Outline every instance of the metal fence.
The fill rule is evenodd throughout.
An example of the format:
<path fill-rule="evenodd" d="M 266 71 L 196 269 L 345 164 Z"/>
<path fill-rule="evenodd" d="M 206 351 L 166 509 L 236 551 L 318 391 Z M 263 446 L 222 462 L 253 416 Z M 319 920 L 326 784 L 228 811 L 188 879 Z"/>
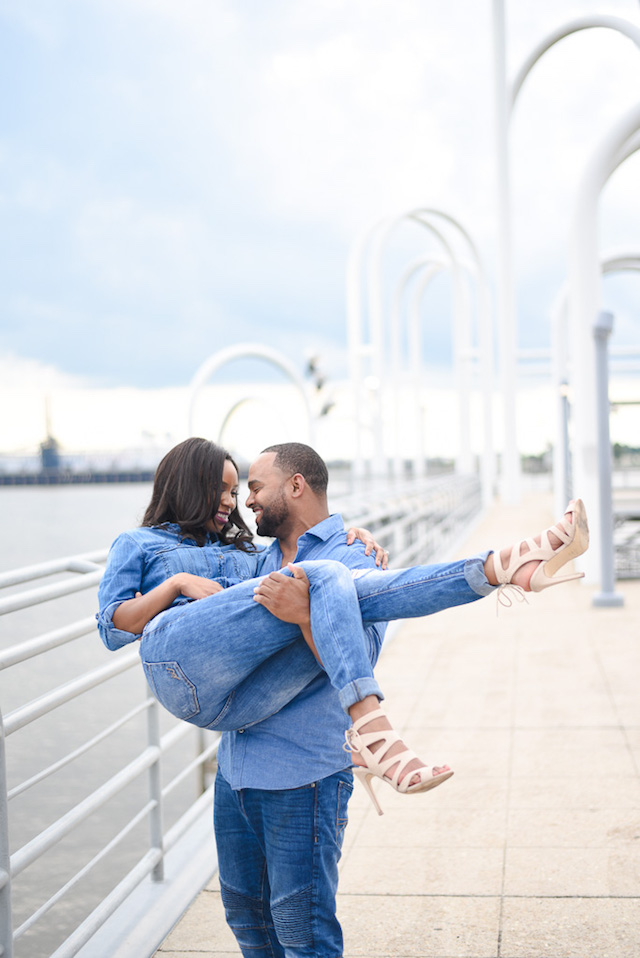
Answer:
<path fill-rule="evenodd" d="M 106 549 L 0 574 L 0 614 L 19 639 L 0 653 L 0 669 L 13 698 L 27 697 L 0 718 L 0 955 L 4 958 L 42 958 L 151 956 L 190 901 L 214 873 L 216 865 L 211 826 L 211 790 L 218 736 L 172 720 L 146 691 L 136 647 L 106 654 L 97 638 L 94 616 L 68 620 L 69 601 L 74 612 L 80 596 L 94 593 L 103 571 Z M 390 496 L 388 486 L 345 497 L 331 504 L 350 524 L 366 526 L 389 551 L 396 568 L 445 556 L 481 510 L 480 486 L 476 478 L 451 476 L 430 481 L 398 484 Z M 40 897 L 37 866 L 75 836 L 77 846 L 71 873 Z M 22 618 L 44 602 L 48 608 L 62 602 L 64 622 L 60 627 L 25 638 Z M 68 796 L 68 805 L 61 812 L 54 801 L 53 817 L 23 842 L 14 827 L 25 810 Z M 111 864 L 107 877 L 97 880 L 99 899 L 55 918 L 64 901 L 83 897 L 108 863 L 124 859 L 130 864 L 122 876 Z M 18 885 L 26 870 L 34 872 L 27 897 L 33 906 L 26 915 Z M 109 772 L 84 786 L 83 760 L 94 754 L 92 779 L 104 767 Z M 10 747 L 25 732 L 30 733 L 22 755 L 29 767 L 24 777 L 11 769 L 21 769 L 20 746 Z M 85 846 L 93 843 L 96 831 L 109 833 L 85 861 Z M 180 791 L 187 795 L 174 803 L 170 828 L 163 824 L 168 804 Z M 131 857 L 143 824 L 149 830 L 142 849 Z M 65 681 L 56 681 L 57 670 L 46 663 L 61 663 Z M 77 707 L 71 722 L 61 714 L 74 703 Z M 39 790 L 45 795 L 28 806 L 29 795 Z M 35 679 L 45 690 L 30 698 Z M 69 664 L 78 662 L 78 672 L 68 679 Z M 48 878 L 62 869 L 47 865 Z M 98 750 L 112 749 L 104 762 Z M 111 821 L 119 822 L 113 834 L 109 830 Z M 133 797 L 127 794 L 133 784 L 138 788 Z M 62 739 L 74 740 L 70 750 Z"/>

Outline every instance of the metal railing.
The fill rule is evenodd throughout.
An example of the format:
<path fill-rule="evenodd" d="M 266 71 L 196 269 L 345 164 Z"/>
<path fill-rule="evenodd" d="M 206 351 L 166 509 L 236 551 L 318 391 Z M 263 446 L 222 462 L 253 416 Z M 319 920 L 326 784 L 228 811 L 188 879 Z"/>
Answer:
<path fill-rule="evenodd" d="M 90 875 L 118 850 L 145 819 L 149 830 L 148 847 L 126 876 L 105 895 L 97 910 L 85 918 L 55 951 L 56 958 L 75 956 L 146 877 L 162 883 L 166 856 L 202 816 L 210 826 L 211 787 L 204 787 L 205 773 L 215 757 L 219 737 L 174 720 L 168 729 L 161 735 L 160 706 L 140 682 L 140 700 L 75 748 L 9 787 L 5 752 L 13 735 L 44 719 L 51 725 L 61 708 L 116 680 L 139 666 L 137 648 L 130 647 L 108 656 L 108 661 L 50 689 L 0 717 L 0 955 L 10 958 L 23 939 L 65 898 L 82 886 Z M 20 876 L 142 777 L 147 778 L 147 798 L 139 807 L 134 807 L 117 833 L 13 930 L 11 886 Z M 82 758 L 119 735 L 140 735 L 139 718 L 146 716 L 146 730 L 135 747 L 133 757 L 81 800 L 9 856 L 9 811 L 30 791 L 65 770 L 70 774 Z M 15 592 L 0 599 L 0 617 L 31 609 L 37 605 L 98 587 L 107 549 L 0 574 L 0 589 L 13 589 L 36 581 L 36 587 Z M 87 617 L 6 648 L 0 654 L 0 670 L 5 671 L 54 650 L 61 656 L 69 652 L 72 644 L 89 636 L 98 647 L 95 617 Z M 163 832 L 163 810 L 169 797 L 187 778 L 197 776 L 202 783 L 200 798 L 190 804 L 170 830 Z M 167 757 L 179 750 L 188 757 L 162 786 L 162 779 Z M 210 840 L 209 873 L 204 875 L 205 882 L 215 868 L 215 854 Z M 59 581 L 46 582 L 52 576 Z"/>
<path fill-rule="evenodd" d="M 24 955 L 50 955 L 51 933 L 45 929 L 46 946 L 37 938 L 38 929 L 54 909 L 80 889 L 114 857 L 129 857 L 134 836 L 146 821 L 149 830 L 145 846 L 124 876 L 114 878 L 114 868 L 95 908 L 64 930 L 65 940 L 54 945 L 53 958 L 127 955 L 143 958 L 151 955 L 191 900 L 214 873 L 216 864 L 211 825 L 212 773 L 219 737 L 170 718 L 145 689 L 136 646 L 104 655 L 92 615 L 15 643 L 0 652 L 0 671 L 32 669 L 50 653 L 59 661 L 75 660 L 79 646 L 95 648 L 98 662 L 0 715 L 0 957 L 17 958 L 23 944 L 35 941 Z M 395 567 L 424 562 L 448 553 L 481 509 L 480 483 L 473 477 L 450 476 L 430 481 L 396 484 L 390 497 L 388 486 L 331 503 L 349 524 L 366 526 L 391 553 Z M 0 589 L 9 591 L 0 601 L 0 615 L 11 624 L 43 603 L 54 604 L 96 589 L 103 571 L 106 549 L 0 574 Z M 126 801 L 126 813 L 116 832 L 67 878 L 13 928 L 12 891 L 19 876 L 43 861 L 45 855 L 79 833 L 99 815 L 120 820 L 126 790 L 146 777 L 146 794 Z M 64 775 L 67 789 L 74 795 L 82 778 L 82 760 L 105 746 L 117 752 L 126 740 L 126 759 L 86 794 L 9 854 L 10 828 L 30 793 Z M 69 728 L 55 718 L 70 704 L 88 702 L 98 694 L 103 702 L 108 691 L 108 701 L 119 703 L 71 749 L 53 759 L 46 758 L 37 723 L 45 722 L 48 730 Z M 30 731 L 30 750 L 42 755 L 43 765 L 10 785 L 7 779 L 7 748 L 14 734 Z M 162 828 L 169 796 L 191 779 L 198 783 L 185 808 L 181 806 L 170 829 Z M 138 670 L 139 689 L 133 699 L 120 691 L 133 670 Z M 155 909 L 153 921 L 145 924 L 132 902 L 136 895 L 142 909 Z M 81 713 L 96 719 L 101 707 L 87 704 Z M 125 936 L 130 950 L 119 950 Z"/>

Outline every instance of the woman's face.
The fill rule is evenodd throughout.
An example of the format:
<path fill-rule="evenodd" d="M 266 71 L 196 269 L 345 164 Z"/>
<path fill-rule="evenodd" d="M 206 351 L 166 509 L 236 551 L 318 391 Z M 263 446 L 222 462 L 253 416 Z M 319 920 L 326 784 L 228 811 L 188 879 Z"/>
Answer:
<path fill-rule="evenodd" d="M 209 532 L 220 533 L 228 523 L 230 514 L 237 507 L 238 485 L 239 481 L 237 472 L 234 466 L 229 460 L 225 460 L 222 477 L 222 488 L 220 500 L 215 516 L 206 523 L 206 527 Z"/>

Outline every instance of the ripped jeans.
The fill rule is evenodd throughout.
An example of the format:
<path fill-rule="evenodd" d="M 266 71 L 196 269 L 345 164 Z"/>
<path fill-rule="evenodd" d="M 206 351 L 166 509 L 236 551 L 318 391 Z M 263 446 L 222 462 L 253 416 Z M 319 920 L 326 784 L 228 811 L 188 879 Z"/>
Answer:
<path fill-rule="evenodd" d="M 335 912 L 338 881 L 338 865 L 347 818 L 347 806 L 353 787 L 352 772 L 345 770 L 300 788 L 279 790 L 243 789 L 234 792 L 218 770 L 215 792 L 214 816 L 222 900 L 227 921 L 245 958 L 340 958 L 343 953 L 342 931 Z"/>

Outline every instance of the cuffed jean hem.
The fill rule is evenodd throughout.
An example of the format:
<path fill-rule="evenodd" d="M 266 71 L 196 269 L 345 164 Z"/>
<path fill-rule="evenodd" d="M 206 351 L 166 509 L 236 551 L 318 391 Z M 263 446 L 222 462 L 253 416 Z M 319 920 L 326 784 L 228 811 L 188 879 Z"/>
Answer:
<path fill-rule="evenodd" d="M 468 559 L 465 563 L 464 572 L 466 581 L 472 590 L 481 596 L 487 596 L 493 593 L 497 587 L 492 585 L 488 580 L 484 572 L 484 564 L 488 556 L 495 550 L 488 550 Z"/>
<path fill-rule="evenodd" d="M 383 700 L 384 696 L 376 680 L 372 677 L 364 677 L 364 678 L 353 680 L 340 690 L 338 694 L 341 707 L 346 713 L 349 708 L 369 695 L 374 695 Z"/>

